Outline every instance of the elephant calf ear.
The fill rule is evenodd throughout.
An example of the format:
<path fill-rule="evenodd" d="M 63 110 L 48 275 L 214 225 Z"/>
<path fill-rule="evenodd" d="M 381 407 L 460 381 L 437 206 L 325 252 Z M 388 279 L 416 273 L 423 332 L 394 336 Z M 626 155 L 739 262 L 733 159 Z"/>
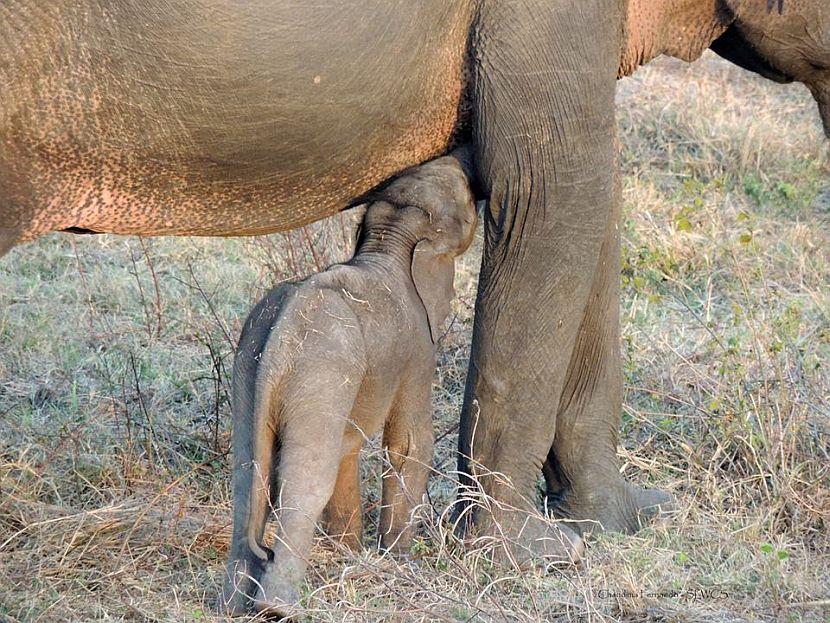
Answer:
<path fill-rule="evenodd" d="M 412 258 L 411 275 L 416 291 L 424 306 L 429 325 L 432 342 L 436 343 L 442 332 L 444 322 L 450 311 L 450 305 L 454 292 L 453 288 L 454 272 L 454 259 L 450 254 L 438 253 L 430 240 L 423 240 L 415 246 Z"/>

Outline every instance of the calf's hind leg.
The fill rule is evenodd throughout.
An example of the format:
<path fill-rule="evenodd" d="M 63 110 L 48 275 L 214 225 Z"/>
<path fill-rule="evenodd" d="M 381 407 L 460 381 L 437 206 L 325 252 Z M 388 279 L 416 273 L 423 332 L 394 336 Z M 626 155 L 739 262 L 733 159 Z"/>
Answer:
<path fill-rule="evenodd" d="M 344 430 L 352 408 L 357 389 L 352 383 L 342 383 L 343 375 L 332 374 L 330 383 L 326 387 L 315 386 L 313 395 L 296 395 L 310 393 L 303 389 L 286 393 L 280 431 L 281 441 L 279 468 L 279 492 L 275 507 L 278 523 L 277 538 L 273 548 L 273 561 L 266 565 L 255 602 L 255 609 L 267 615 L 290 616 L 296 613 L 300 597 L 299 588 L 305 576 L 315 528 L 334 489 L 340 463 Z M 300 372 L 298 379 L 309 378 Z"/>

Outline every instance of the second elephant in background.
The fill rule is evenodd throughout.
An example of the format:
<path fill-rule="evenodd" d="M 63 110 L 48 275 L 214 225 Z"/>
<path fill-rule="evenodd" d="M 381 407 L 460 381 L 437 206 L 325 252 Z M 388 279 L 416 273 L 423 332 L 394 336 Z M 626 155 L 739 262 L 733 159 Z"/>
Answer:
<path fill-rule="evenodd" d="M 380 538 L 382 547 L 409 549 L 412 532 L 411 510 L 423 500 L 433 450 L 431 388 L 435 365 L 435 344 L 450 308 L 453 293 L 454 259 L 472 243 L 477 219 L 473 198 L 459 158 L 448 156 L 406 171 L 377 195 L 364 216 L 354 258 L 298 283 L 283 284 L 270 292 L 250 313 L 241 335 L 234 368 L 233 397 L 234 491 L 234 532 L 224 602 L 234 613 L 246 610 L 251 602 L 257 611 L 288 616 L 298 601 L 315 526 L 325 508 L 326 532 L 354 546 L 360 544 L 362 527 L 358 457 L 364 439 L 383 427 L 383 443 L 392 466 L 383 481 Z M 271 552 L 263 543 L 264 528 L 271 510 L 276 509 L 277 539 Z"/>

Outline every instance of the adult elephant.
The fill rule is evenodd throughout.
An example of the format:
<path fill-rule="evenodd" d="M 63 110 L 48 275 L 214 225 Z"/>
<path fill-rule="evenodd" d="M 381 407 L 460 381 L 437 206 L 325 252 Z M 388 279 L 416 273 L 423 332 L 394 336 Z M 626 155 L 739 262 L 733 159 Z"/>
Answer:
<path fill-rule="evenodd" d="M 0 9 L 0 251 L 53 230 L 142 234 L 241 235 L 285 230 L 324 217 L 348 205 L 397 172 L 445 152 L 461 136 L 474 141 L 479 186 L 490 202 L 484 218 L 486 240 L 460 439 L 461 471 L 480 476 L 485 491 L 500 501 L 493 515 L 524 542 L 543 548 L 544 525 L 523 525 L 520 511 L 533 503 L 536 477 L 544 468 L 554 509 L 564 517 L 599 520 L 606 529 L 631 530 L 638 526 L 640 510 L 666 498 L 625 483 L 619 474 L 616 449 L 621 402 L 618 344 L 619 192 L 615 178 L 614 80 L 660 53 L 692 60 L 710 46 L 722 55 L 773 80 L 800 80 L 813 91 L 830 136 L 830 11 L 825 0 L 334 0 L 327 3 L 298 3 L 285 0 L 146 0 L 140 3 L 105 3 L 92 0 L 5 0 Z"/>

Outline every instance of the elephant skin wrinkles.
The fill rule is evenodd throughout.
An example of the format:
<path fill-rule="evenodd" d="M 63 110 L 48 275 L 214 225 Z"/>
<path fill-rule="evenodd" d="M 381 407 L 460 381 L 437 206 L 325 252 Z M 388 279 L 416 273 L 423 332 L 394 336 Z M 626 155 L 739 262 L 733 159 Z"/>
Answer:
<path fill-rule="evenodd" d="M 138 3 L 104 3 L 87 0 L 3 0 L 0 13 L 0 251 L 53 230 L 71 228 L 114 233 L 234 235 L 282 231 L 327 216 L 362 198 L 393 174 L 447 152 L 459 137 L 470 136 L 474 153 L 476 183 L 490 200 L 484 219 L 485 243 L 459 443 L 459 471 L 484 475 L 475 485 L 500 502 L 479 528 L 544 556 L 548 525 L 525 521 L 536 504 L 536 480 L 543 467 L 553 514 L 614 530 L 635 531 L 642 512 L 667 498 L 624 482 L 615 452 L 621 412 L 619 343 L 619 206 L 614 115 L 615 79 L 662 53 L 692 60 L 709 47 L 733 62 L 777 81 L 800 81 L 811 90 L 830 137 L 830 11 L 826 0 L 787 0 L 771 7 L 766 0 L 338 0 L 321 4 L 273 0 L 148 0 Z M 296 299 L 288 287 L 260 312 L 274 321 Z M 344 314 L 360 308 L 355 301 L 338 303 L 337 287 L 318 294 Z M 242 552 L 237 558 L 253 570 L 262 559 Z M 236 470 L 237 483 L 250 471 Z"/>
<path fill-rule="evenodd" d="M 455 257 L 465 251 L 472 240 L 477 220 L 473 199 L 461 166 L 451 155 L 409 171 L 378 193 L 364 217 L 354 258 L 297 284 L 284 284 L 271 291 L 251 312 L 240 340 L 234 371 L 233 409 L 234 413 L 235 524 L 225 597 L 229 610 L 244 613 L 251 599 L 259 612 L 287 616 L 296 608 L 315 523 L 325 508 L 326 533 L 354 547 L 360 543 L 362 531 L 358 461 L 363 440 L 381 428 L 392 469 L 384 476 L 381 515 L 381 545 L 387 549 L 408 551 L 413 529 L 411 512 L 422 501 L 433 450 L 430 391 L 435 365 L 435 342 L 450 308 Z M 264 527 L 270 508 L 277 508 L 278 536 L 272 552 L 262 543 Z M 258 576 L 256 591 L 249 576 Z"/>

